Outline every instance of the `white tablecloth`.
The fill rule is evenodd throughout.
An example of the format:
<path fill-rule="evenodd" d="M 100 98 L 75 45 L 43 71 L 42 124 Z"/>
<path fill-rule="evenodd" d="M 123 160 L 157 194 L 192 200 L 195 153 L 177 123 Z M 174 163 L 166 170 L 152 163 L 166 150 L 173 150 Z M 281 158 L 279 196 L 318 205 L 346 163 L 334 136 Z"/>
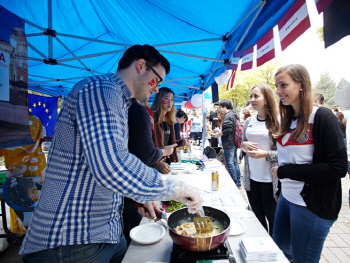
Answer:
<path fill-rule="evenodd" d="M 211 206 L 224 211 L 227 212 L 232 220 L 238 220 L 238 222 L 243 224 L 246 228 L 245 232 L 239 235 L 229 235 L 228 240 L 237 263 L 241 262 L 245 262 L 241 255 L 239 247 L 239 243 L 242 238 L 251 237 L 269 237 L 269 235 L 252 212 L 247 210 L 248 206 L 247 202 L 243 197 L 224 167 L 217 169 L 219 173 L 219 191 L 211 191 L 211 171 L 197 171 L 193 174 L 189 174 L 181 170 L 178 175 L 168 175 L 168 177 L 183 181 L 200 189 L 203 196 L 205 206 Z M 149 245 L 140 245 L 133 241 L 132 241 L 122 262 L 125 263 L 131 263 L 170 262 L 170 254 L 172 250 L 173 243 L 167 231 L 167 233 L 160 242 Z M 149 223 L 148 218 L 143 218 L 141 224 Z M 283 262 L 287 263 L 290 262 L 286 259 L 278 262 Z"/>

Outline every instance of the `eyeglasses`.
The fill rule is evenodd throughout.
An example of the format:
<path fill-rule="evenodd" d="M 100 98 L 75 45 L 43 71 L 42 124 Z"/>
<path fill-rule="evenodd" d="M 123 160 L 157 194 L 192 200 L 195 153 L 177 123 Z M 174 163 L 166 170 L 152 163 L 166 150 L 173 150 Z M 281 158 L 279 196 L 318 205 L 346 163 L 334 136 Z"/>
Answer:
<path fill-rule="evenodd" d="M 149 64 L 146 60 L 146 64 L 153 72 L 159 79 L 159 81 L 157 81 L 156 87 L 159 87 L 163 81 L 163 80 L 160 76 L 150 64 L 149 66 Z"/>

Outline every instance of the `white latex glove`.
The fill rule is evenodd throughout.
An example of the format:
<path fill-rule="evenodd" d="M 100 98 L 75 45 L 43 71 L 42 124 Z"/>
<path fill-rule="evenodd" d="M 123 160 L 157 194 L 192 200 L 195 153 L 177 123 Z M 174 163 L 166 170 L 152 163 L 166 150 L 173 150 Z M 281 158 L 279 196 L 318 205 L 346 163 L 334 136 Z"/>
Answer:
<path fill-rule="evenodd" d="M 186 205 L 188 209 L 189 213 L 195 213 L 199 211 L 203 210 L 202 207 L 203 200 L 199 192 L 196 188 L 186 185 L 185 183 L 181 181 L 177 181 L 177 185 L 175 189 L 175 193 L 171 196 L 170 195 L 170 200 L 174 200 L 182 203 Z"/>

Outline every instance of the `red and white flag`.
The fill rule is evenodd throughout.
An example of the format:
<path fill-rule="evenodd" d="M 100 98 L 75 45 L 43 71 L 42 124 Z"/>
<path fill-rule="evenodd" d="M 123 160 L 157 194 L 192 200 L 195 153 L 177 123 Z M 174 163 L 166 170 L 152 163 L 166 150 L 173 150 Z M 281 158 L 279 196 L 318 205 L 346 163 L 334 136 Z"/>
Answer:
<path fill-rule="evenodd" d="M 258 41 L 257 46 L 257 67 L 258 67 L 275 57 L 274 38 L 273 33 L 273 29 L 272 29 Z"/>
<path fill-rule="evenodd" d="M 279 33 L 281 44 L 282 51 L 285 49 L 302 34 L 311 26 L 308 12 L 307 7 L 305 0 L 296 0 L 285 14 L 278 23 Z"/>
<path fill-rule="evenodd" d="M 241 57 L 241 51 L 235 51 L 232 56 L 231 63 L 229 67 L 229 69 L 234 70 L 234 71 L 238 69 L 237 68 L 239 63 L 239 61 Z"/>
<path fill-rule="evenodd" d="M 228 90 L 232 88 L 233 88 L 234 79 L 235 79 L 236 70 L 232 70 L 232 73 L 227 83 L 227 87 L 226 90 Z"/>
<path fill-rule="evenodd" d="M 319 14 L 325 10 L 326 8 L 333 0 L 315 0 L 316 6 Z"/>
<path fill-rule="evenodd" d="M 241 71 L 248 70 L 252 68 L 253 63 L 253 59 L 254 45 L 244 50 L 243 51 L 242 56 L 242 60 Z"/>

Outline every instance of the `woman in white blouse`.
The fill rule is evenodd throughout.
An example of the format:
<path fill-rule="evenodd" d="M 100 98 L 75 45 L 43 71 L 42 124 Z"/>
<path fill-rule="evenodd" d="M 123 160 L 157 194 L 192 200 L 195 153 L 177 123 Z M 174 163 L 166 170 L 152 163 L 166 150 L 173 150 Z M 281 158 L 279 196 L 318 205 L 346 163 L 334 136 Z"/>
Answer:
<path fill-rule="evenodd" d="M 260 84 L 253 87 L 250 94 L 250 98 L 252 107 L 257 113 L 257 114 L 247 119 L 244 125 L 242 149 L 245 153 L 245 162 L 243 174 L 243 184 L 247 194 L 251 208 L 260 222 L 272 237 L 276 207 L 275 194 L 277 191 L 277 181 L 274 182 L 270 169 L 277 164 L 277 157 L 276 140 L 272 138 L 272 134 L 279 129 L 277 108 L 272 88 L 266 84 Z"/>

